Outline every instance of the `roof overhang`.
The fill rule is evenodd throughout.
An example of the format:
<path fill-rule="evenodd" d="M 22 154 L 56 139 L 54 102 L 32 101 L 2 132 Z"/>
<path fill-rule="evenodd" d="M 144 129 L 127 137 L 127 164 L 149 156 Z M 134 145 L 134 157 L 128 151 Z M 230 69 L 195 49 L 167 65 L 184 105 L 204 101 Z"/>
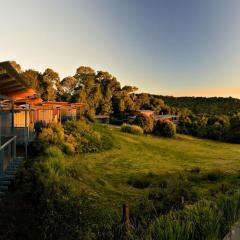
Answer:
<path fill-rule="evenodd" d="M 27 96 L 31 96 L 35 94 L 35 92 L 32 88 L 31 90 L 28 82 L 23 76 L 19 70 L 14 62 L 7 61 L 5 62 L 0 62 L 0 94 L 12 99 L 17 99 L 22 98 Z"/>

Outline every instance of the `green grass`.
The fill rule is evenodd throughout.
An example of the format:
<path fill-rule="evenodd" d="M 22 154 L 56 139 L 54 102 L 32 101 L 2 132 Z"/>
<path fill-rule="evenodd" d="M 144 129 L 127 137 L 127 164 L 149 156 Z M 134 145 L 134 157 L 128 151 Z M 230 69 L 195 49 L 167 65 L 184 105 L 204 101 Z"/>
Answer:
<path fill-rule="evenodd" d="M 71 178 L 71 184 L 75 192 L 78 192 L 83 190 L 89 193 L 93 199 L 98 199 L 101 203 L 110 206 L 121 206 L 120 203 L 137 199 L 148 191 L 150 187 L 142 188 L 135 188 L 128 182 L 135 178 L 140 178 L 146 176 L 149 178 L 163 174 L 190 170 L 195 167 L 199 167 L 201 172 L 208 171 L 220 170 L 227 174 L 234 173 L 240 170 L 240 149 L 239 145 L 230 144 L 201 139 L 183 135 L 178 135 L 173 139 L 163 138 L 151 136 L 137 136 L 121 132 L 118 128 L 113 127 L 111 130 L 115 138 L 114 147 L 110 150 L 99 153 L 86 154 L 69 158 L 68 166 Z M 210 184 L 203 184 L 201 187 L 208 189 Z M 67 182 L 70 177 L 66 177 Z"/>

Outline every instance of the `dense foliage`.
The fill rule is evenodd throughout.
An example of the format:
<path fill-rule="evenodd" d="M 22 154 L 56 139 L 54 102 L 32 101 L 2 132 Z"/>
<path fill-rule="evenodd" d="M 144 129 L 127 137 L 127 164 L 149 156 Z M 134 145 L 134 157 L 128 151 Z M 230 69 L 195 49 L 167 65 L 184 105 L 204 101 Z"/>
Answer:
<path fill-rule="evenodd" d="M 120 125 L 126 120 L 133 110 L 143 109 L 148 110 L 152 110 L 157 114 L 176 114 L 180 116 L 180 123 L 177 131 L 180 133 L 190 134 L 195 136 L 218 140 L 239 143 L 239 121 L 237 115 L 240 111 L 240 100 L 233 98 L 213 97 L 209 98 L 201 97 L 179 97 L 155 95 L 144 93 L 136 94 L 137 87 L 129 86 L 121 87 L 120 82 L 108 72 L 100 71 L 96 71 L 90 67 L 84 66 L 79 66 L 73 76 L 69 76 L 61 80 L 58 73 L 53 70 L 48 68 L 42 73 L 32 70 L 28 70 L 22 73 L 36 90 L 38 95 L 44 100 L 48 101 L 55 100 L 85 103 L 85 114 L 87 118 L 93 121 L 95 114 L 111 114 L 111 123 Z M 138 117 L 134 123 L 143 128 L 145 133 L 150 133 L 154 129 L 150 119 L 145 119 Z M 20 71 L 20 65 L 17 66 Z"/>
<path fill-rule="evenodd" d="M 183 109 L 189 109 L 192 113 L 196 114 L 200 114 L 204 113 L 214 115 L 230 115 L 235 114 L 240 111 L 240 99 L 238 99 L 230 97 L 226 98 L 220 97 L 208 97 L 210 98 L 202 97 L 182 97 L 164 96 L 160 95 L 162 96 L 156 96 L 163 100 L 168 106 Z"/>
<path fill-rule="evenodd" d="M 100 126 L 94 125 L 83 120 L 78 121 L 67 121 L 63 126 L 57 123 L 53 123 L 49 124 L 46 128 L 43 128 L 33 144 L 31 151 L 33 153 L 41 153 L 46 151 L 49 146 L 56 146 L 61 149 L 64 153 L 69 154 L 83 153 L 90 152 L 96 152 L 109 149 L 113 146 L 112 136 L 106 131 L 104 127 Z"/>
<path fill-rule="evenodd" d="M 240 143 L 240 115 L 238 114 L 234 115 L 230 117 L 226 115 L 222 115 L 216 116 L 218 115 L 209 116 L 204 114 L 200 115 L 194 115 L 192 114 L 187 116 L 181 115 L 179 119 L 177 130 L 179 133 L 190 134 L 194 136 L 216 140 L 231 142 L 236 143 Z"/>
<path fill-rule="evenodd" d="M 153 117 L 143 116 L 145 115 L 140 114 L 139 116 L 138 114 L 133 122 L 133 124 L 140 126 L 144 131 L 146 133 L 152 133 L 154 126 L 154 121 Z"/>
<path fill-rule="evenodd" d="M 124 124 L 121 126 L 121 131 L 124 132 L 135 134 L 139 135 L 143 134 L 143 129 L 140 127 L 136 125 Z"/>
<path fill-rule="evenodd" d="M 154 134 L 161 136 L 168 137 L 173 137 L 176 133 L 176 125 L 173 123 L 169 121 L 164 121 L 158 120 L 156 124 L 155 125 L 154 130 Z"/>

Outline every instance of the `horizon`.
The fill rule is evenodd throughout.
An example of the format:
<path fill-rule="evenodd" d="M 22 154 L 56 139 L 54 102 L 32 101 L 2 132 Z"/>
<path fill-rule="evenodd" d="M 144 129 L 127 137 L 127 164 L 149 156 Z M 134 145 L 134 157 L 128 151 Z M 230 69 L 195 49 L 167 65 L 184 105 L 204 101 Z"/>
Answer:
<path fill-rule="evenodd" d="M 240 2 L 236 0 L 229 2 L 218 0 L 193 2 L 189 0 L 168 2 L 151 0 L 150 4 L 145 1 L 119 1 L 95 0 L 90 2 L 85 0 L 78 1 L 54 0 L 50 2 L 45 1 L 27 0 L 23 3 L 19 0 L 12 2 L 7 2 L 0 0 L 1 5 L 0 14 L 2 35 L 0 51 L 1 51 L 0 61 L 13 60 L 20 64 L 23 70 L 34 69 L 43 72 L 46 68 L 50 68 L 59 73 L 61 78 L 74 75 L 76 68 L 82 65 L 91 67 L 97 71 L 102 70 L 107 71 L 114 75 L 122 85 L 133 85 L 138 87 L 140 92 L 145 92 L 153 94 L 175 96 L 231 97 L 240 98 L 240 83 L 239 79 L 240 73 L 240 31 L 238 27 L 240 23 L 240 17 L 237 10 L 240 6 Z"/>

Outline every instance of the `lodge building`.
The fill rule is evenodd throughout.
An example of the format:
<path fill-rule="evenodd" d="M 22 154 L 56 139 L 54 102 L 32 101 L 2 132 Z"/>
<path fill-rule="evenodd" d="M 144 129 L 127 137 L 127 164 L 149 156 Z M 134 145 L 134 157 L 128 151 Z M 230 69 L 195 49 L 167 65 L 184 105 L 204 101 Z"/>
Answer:
<path fill-rule="evenodd" d="M 55 122 L 63 123 L 68 120 L 75 120 L 79 119 L 84 107 L 83 103 L 53 102 L 45 102 L 41 99 L 36 97 L 36 92 L 28 83 L 27 79 L 24 78 L 17 66 L 14 62 L 7 61 L 7 62 L 0 62 L 0 193 L 8 188 L 2 183 L 8 183 L 8 178 L 14 177 L 16 170 L 22 159 L 27 158 L 27 146 L 35 138 L 35 128 L 37 124 L 42 124 L 44 126 L 50 123 Z M 22 146 L 24 149 L 24 156 L 18 156 L 17 151 L 17 146 Z"/>

